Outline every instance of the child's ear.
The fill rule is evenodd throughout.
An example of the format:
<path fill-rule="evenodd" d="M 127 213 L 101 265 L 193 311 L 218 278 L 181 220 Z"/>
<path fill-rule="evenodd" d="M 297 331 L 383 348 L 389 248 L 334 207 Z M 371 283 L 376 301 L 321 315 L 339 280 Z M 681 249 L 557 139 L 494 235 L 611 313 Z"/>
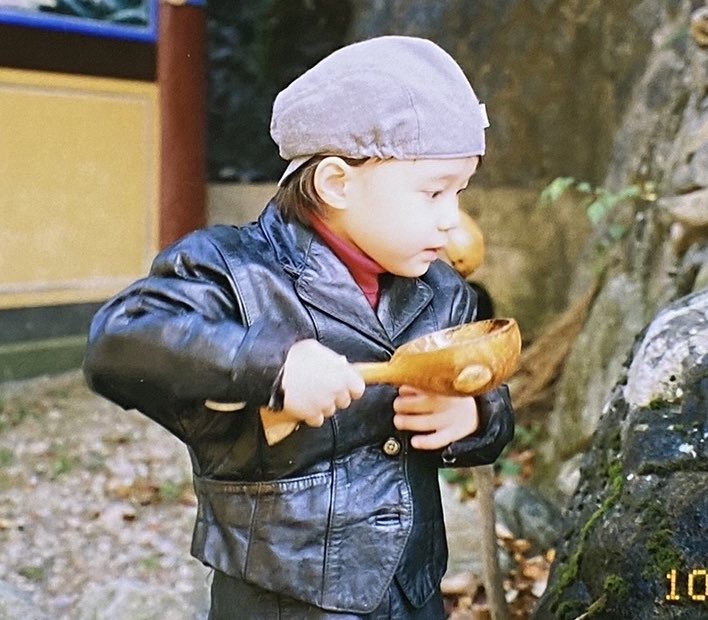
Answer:
<path fill-rule="evenodd" d="M 353 170 L 341 157 L 329 156 L 320 161 L 315 170 L 314 177 L 314 186 L 320 198 L 326 205 L 336 209 L 347 209 L 346 195 L 347 189 L 347 183 Z"/>

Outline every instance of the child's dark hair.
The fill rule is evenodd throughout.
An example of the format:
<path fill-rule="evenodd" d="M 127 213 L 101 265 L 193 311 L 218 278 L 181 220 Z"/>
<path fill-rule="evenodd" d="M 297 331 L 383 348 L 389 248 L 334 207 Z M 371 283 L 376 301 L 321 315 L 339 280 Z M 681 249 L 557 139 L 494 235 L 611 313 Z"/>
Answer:
<path fill-rule="evenodd" d="M 325 217 L 325 206 L 319 196 L 315 187 L 314 178 L 317 165 L 328 155 L 317 155 L 310 159 L 291 175 L 286 180 L 278 189 L 275 195 L 274 200 L 283 214 L 289 219 L 294 219 L 308 226 L 312 214 L 321 218 Z M 351 166 L 361 166 L 370 159 L 358 159 L 340 156 L 341 159 Z"/>

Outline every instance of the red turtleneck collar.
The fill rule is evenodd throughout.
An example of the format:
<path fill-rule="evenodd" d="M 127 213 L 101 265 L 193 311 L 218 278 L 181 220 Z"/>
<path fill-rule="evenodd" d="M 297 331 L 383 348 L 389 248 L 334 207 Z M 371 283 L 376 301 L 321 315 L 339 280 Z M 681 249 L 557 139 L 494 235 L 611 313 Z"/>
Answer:
<path fill-rule="evenodd" d="M 324 221 L 314 215 L 310 221 L 311 226 L 322 238 L 332 251 L 348 269 L 356 282 L 363 292 L 372 308 L 376 309 L 379 298 L 379 275 L 385 272 L 384 268 L 352 244 L 339 237 Z"/>

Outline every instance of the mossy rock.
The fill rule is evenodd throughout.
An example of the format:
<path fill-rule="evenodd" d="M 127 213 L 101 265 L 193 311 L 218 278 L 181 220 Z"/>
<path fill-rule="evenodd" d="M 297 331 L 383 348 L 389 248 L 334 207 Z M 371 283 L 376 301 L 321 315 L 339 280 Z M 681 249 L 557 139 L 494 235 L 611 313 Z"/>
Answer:
<path fill-rule="evenodd" d="M 635 347 L 626 377 L 615 387 L 583 465 L 580 483 L 568 510 L 567 521 L 571 524 L 559 547 L 549 585 L 534 614 L 534 620 L 566 620 L 582 616 L 595 619 L 708 618 L 705 565 L 708 554 L 708 451 L 705 440 L 708 418 L 708 291 L 683 298 L 659 313 Z M 673 334 L 676 345 L 667 349 L 666 335 Z M 666 356 L 672 357 L 673 370 L 667 370 Z M 662 379 L 667 371 L 673 377 L 669 383 Z M 639 394 L 653 394 L 648 403 Z M 656 373 L 654 384 L 650 380 L 652 367 Z M 641 378 L 642 390 L 634 382 Z"/>

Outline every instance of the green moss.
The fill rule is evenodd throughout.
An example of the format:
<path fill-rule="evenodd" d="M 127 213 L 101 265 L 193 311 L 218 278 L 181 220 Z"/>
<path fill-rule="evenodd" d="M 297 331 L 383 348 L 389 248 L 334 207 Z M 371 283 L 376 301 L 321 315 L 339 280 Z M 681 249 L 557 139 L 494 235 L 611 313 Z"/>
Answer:
<path fill-rule="evenodd" d="M 673 531 L 667 527 L 663 527 L 653 532 L 647 543 L 647 551 L 650 561 L 642 573 L 642 577 L 646 579 L 655 579 L 657 575 L 662 575 L 682 565 L 682 555 L 677 551 L 673 542 Z"/>
<path fill-rule="evenodd" d="M 616 603 L 624 599 L 629 591 L 629 585 L 621 576 L 614 574 L 610 574 L 605 578 L 602 594 L 594 601 L 589 606 L 577 600 L 571 600 L 565 601 L 557 606 L 556 613 L 558 618 L 570 618 L 585 617 L 589 618 L 596 614 L 606 610 L 608 603 L 612 602 Z"/>
<path fill-rule="evenodd" d="M 612 504 L 619 497 L 624 485 L 624 478 L 622 464 L 620 461 L 613 461 L 608 468 L 608 477 L 610 484 L 611 496 L 607 499 L 612 499 Z"/>
<path fill-rule="evenodd" d="M 618 600 L 624 599 L 629 591 L 629 585 L 625 579 L 618 575 L 614 574 L 610 574 L 605 579 L 603 586 L 603 591 L 607 593 L 607 595 L 613 599 Z"/>
<path fill-rule="evenodd" d="M 583 601 L 579 601 L 574 599 L 570 599 L 559 604 L 558 607 L 552 610 L 556 617 L 562 620 L 564 618 L 576 618 L 585 611 L 586 605 Z"/>
<path fill-rule="evenodd" d="M 619 453 L 622 445 L 621 431 L 618 427 L 608 438 L 606 441 L 606 448 L 613 453 Z M 612 474 L 612 464 L 608 469 L 608 474 Z M 612 463 L 616 464 L 616 460 Z"/>
<path fill-rule="evenodd" d="M 598 521 L 616 502 L 619 498 L 623 489 L 624 481 L 621 462 L 614 459 L 608 466 L 606 476 L 609 488 L 609 494 L 598 508 L 588 519 L 581 528 L 575 551 L 568 560 L 566 565 L 559 570 L 558 577 L 551 591 L 556 602 L 563 591 L 577 579 L 581 558 L 584 552 L 586 543 L 590 533 Z M 560 614 L 560 604 L 557 609 Z"/>
<path fill-rule="evenodd" d="M 559 604 L 553 611 L 558 618 L 576 618 L 585 611 L 586 606 L 582 601 L 576 600 L 567 600 Z"/>
<path fill-rule="evenodd" d="M 605 610 L 608 601 L 608 597 L 606 593 L 603 593 L 597 600 L 593 601 L 591 605 L 587 609 L 587 611 L 580 617 L 591 617 L 595 614 Z"/>
<path fill-rule="evenodd" d="M 646 546 L 648 561 L 642 573 L 642 578 L 653 581 L 658 575 L 662 575 L 675 568 L 681 566 L 683 559 L 681 555 L 677 550 L 673 541 L 674 532 L 672 528 L 672 521 L 662 504 L 654 502 L 647 502 L 641 507 L 643 518 L 643 528 L 650 533 Z"/>

